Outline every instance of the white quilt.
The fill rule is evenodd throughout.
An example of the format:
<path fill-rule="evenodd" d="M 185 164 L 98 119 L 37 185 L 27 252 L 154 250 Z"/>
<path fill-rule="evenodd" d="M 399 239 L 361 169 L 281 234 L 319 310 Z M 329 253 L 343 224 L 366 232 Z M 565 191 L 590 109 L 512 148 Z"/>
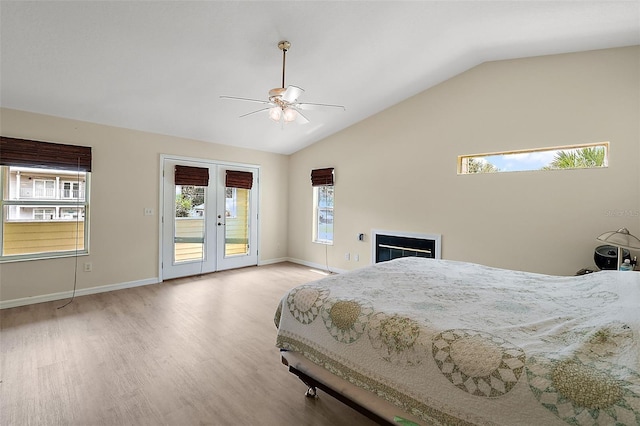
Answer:
<path fill-rule="evenodd" d="M 578 277 L 560 277 L 497 269 L 470 263 L 420 258 L 400 258 L 296 287 L 284 296 L 276 312 L 277 347 L 303 354 L 306 358 L 358 386 L 371 391 L 399 407 L 398 416 L 407 411 L 429 424 L 464 425 L 640 425 L 640 272 L 603 271 Z"/>

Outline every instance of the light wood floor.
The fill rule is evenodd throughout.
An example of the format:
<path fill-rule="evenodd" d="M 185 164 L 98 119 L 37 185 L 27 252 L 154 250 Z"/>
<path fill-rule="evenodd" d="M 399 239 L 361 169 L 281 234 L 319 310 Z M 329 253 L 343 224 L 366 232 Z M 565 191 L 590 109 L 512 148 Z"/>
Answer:
<path fill-rule="evenodd" d="M 275 343 L 276 329 L 272 319 L 277 303 L 285 291 L 299 284 L 321 278 L 319 274 L 299 265 L 284 263 L 215 273 L 198 277 L 178 279 L 160 284 L 80 297 L 64 309 L 57 309 L 64 301 L 43 303 L 0 311 L 0 425 L 372 425 L 371 421 L 322 392 L 317 400 L 304 398 L 306 387 L 282 365 Z"/>

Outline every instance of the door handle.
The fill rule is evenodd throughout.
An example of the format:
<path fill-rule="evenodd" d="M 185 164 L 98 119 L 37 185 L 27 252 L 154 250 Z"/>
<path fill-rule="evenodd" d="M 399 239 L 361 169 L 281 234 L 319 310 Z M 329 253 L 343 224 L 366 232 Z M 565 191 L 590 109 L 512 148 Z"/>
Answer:
<path fill-rule="evenodd" d="M 226 225 L 224 223 L 218 222 L 217 225 L 219 226 Z"/>

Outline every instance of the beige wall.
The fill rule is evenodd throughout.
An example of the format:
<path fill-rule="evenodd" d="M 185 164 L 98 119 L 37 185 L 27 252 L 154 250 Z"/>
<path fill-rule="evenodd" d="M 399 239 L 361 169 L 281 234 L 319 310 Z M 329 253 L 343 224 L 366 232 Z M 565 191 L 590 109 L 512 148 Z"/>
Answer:
<path fill-rule="evenodd" d="M 472 69 L 291 156 L 289 181 L 290 213 L 288 249 L 289 257 L 324 266 L 326 259 L 333 269 L 352 269 L 370 263 L 371 239 L 358 243 L 356 235 L 363 231 L 370 238 L 371 229 L 442 234 L 442 257 L 528 271 L 569 275 L 584 267 L 593 267 L 593 250 L 599 243 L 594 239 L 603 232 L 624 227 L 640 237 L 640 47 L 625 48 L 486 63 Z M 609 167 L 605 169 L 524 172 L 457 176 L 456 161 L 459 155 L 597 142 L 611 141 Z M 335 167 L 335 244 L 328 247 L 311 243 L 312 191 L 309 178 L 311 168 Z M 351 253 L 351 261 L 345 261 L 345 253 Z M 356 253 L 361 261 L 353 261 Z"/>
<path fill-rule="evenodd" d="M 260 261 L 265 262 L 286 257 L 287 191 L 282 191 L 287 185 L 288 156 L 274 154 L 88 123 L 6 109 L 1 109 L 1 134 L 6 136 L 54 142 L 93 146 L 93 170 L 91 178 L 90 232 L 90 255 L 79 259 L 78 289 L 123 284 L 156 279 L 158 275 L 159 248 L 158 243 L 159 167 L 161 154 L 167 154 L 257 165 L 261 167 L 260 232 Z M 71 291 L 74 277 L 74 258 L 65 258 L 0 264 L 0 301 L 4 301 Z M 82 272 L 83 262 L 93 262 L 93 271 L 89 273 Z M 155 208 L 155 216 L 143 216 L 144 207 Z"/>
<path fill-rule="evenodd" d="M 442 234 L 442 258 L 476 262 L 501 267 L 546 273 L 571 274 L 581 267 L 590 267 L 597 234 L 624 226 L 640 236 L 640 47 L 485 63 L 289 157 L 5 109 L 1 110 L 1 133 L 6 136 L 93 146 L 94 159 L 92 178 L 90 255 L 79 260 L 93 262 L 93 273 L 78 272 L 78 289 L 152 280 L 158 275 L 158 217 L 143 216 L 144 207 L 158 208 L 160 153 L 258 165 L 261 169 L 260 262 L 289 258 L 336 269 L 352 269 L 370 263 L 370 229 Z M 609 169 L 457 176 L 457 155 L 602 141 L 611 141 Z M 69 291 L 73 288 L 74 258 L 0 264 L 0 302 Z M 311 168 L 336 167 L 335 245 L 327 246 L 311 243 Z M 367 234 L 365 242 L 356 241 L 359 232 Z M 351 261 L 344 260 L 344 253 L 351 253 Z"/>

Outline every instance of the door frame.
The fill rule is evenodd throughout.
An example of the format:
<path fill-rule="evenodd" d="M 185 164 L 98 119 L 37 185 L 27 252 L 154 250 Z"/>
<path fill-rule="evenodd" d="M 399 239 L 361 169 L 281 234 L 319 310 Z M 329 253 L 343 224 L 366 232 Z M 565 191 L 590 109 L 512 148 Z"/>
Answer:
<path fill-rule="evenodd" d="M 201 163 L 210 166 L 214 166 L 245 168 L 255 169 L 256 176 L 255 179 L 258 193 L 255 198 L 258 201 L 256 206 L 252 206 L 253 210 L 253 214 L 256 218 L 255 232 L 256 238 L 255 246 L 257 257 L 257 263 L 259 266 L 259 246 L 260 242 L 259 201 L 260 200 L 259 187 L 261 167 L 258 165 L 247 163 L 241 163 L 194 157 L 166 154 L 160 154 L 159 167 L 159 192 L 158 215 L 158 232 L 159 236 L 158 255 L 158 278 L 159 282 L 163 282 L 163 268 L 164 234 L 164 225 L 163 221 L 164 209 L 164 164 L 166 160 Z"/>

